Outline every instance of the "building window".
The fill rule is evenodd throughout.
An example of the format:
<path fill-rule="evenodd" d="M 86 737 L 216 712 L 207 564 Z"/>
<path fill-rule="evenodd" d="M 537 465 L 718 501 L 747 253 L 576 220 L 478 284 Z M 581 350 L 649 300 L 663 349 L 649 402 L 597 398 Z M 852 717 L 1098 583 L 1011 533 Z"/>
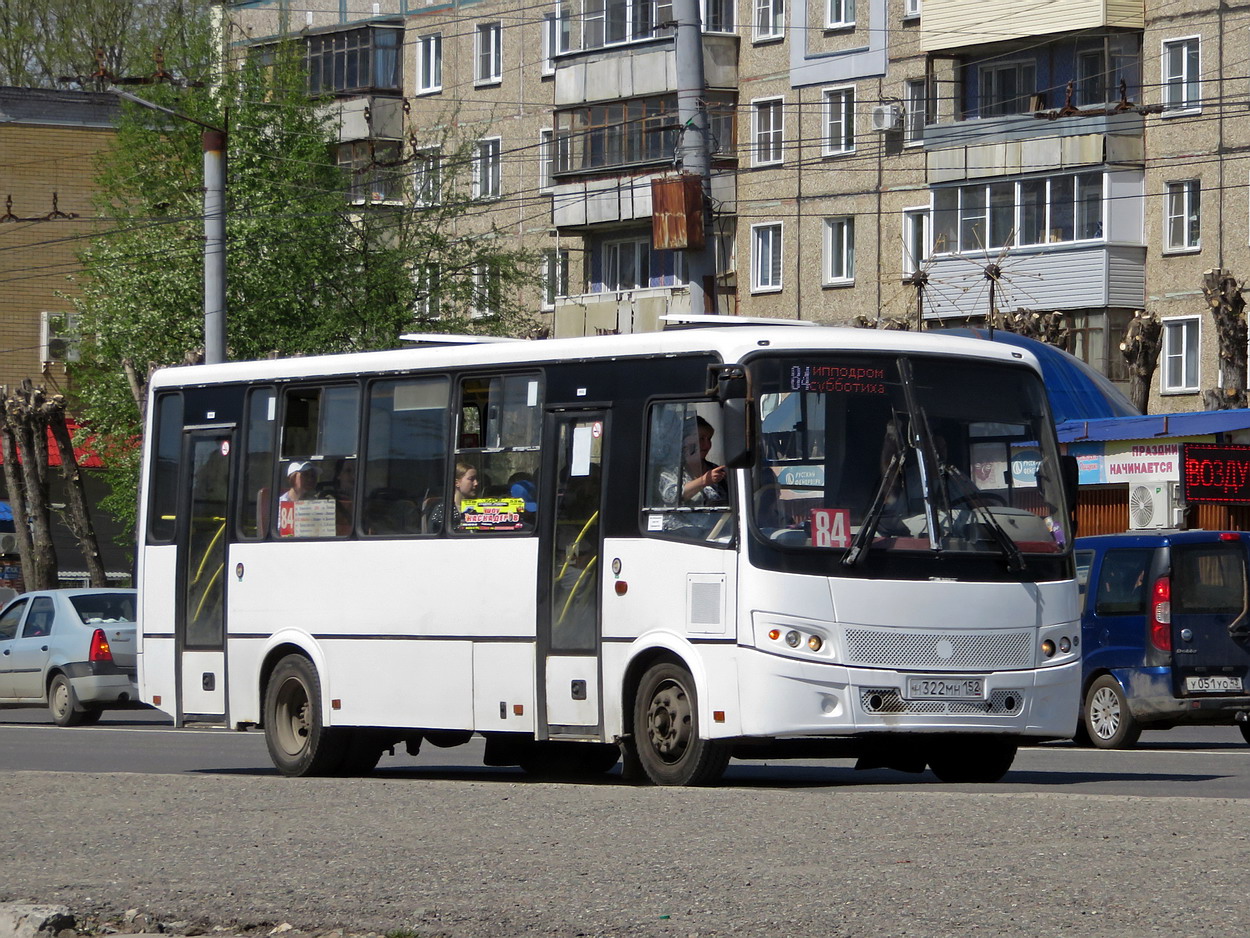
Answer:
<path fill-rule="evenodd" d="M 599 253 L 600 272 L 599 289 L 609 292 L 624 292 L 651 287 L 678 286 L 686 283 L 685 253 L 680 251 L 655 251 L 651 249 L 651 241 L 649 236 L 604 242 Z"/>
<path fill-rule="evenodd" d="M 440 317 L 440 274 L 439 267 L 435 264 L 423 264 L 417 266 L 414 271 L 414 280 L 416 292 L 416 305 L 415 312 L 419 320 L 433 320 Z"/>
<path fill-rule="evenodd" d="M 473 165 L 473 198 L 484 199 L 498 198 L 501 194 L 501 138 L 496 137 L 477 140 Z"/>
<path fill-rule="evenodd" d="M 540 131 L 539 154 L 539 174 L 538 187 L 540 192 L 548 191 L 553 187 L 555 168 L 554 131 L 550 129 L 544 129 Z"/>
<path fill-rule="evenodd" d="M 827 0 L 826 11 L 827 15 L 826 26 L 830 28 L 841 28 L 855 25 L 855 0 Z"/>
<path fill-rule="evenodd" d="M 481 263 L 475 266 L 473 274 L 473 294 L 471 316 L 477 318 L 495 315 L 499 312 L 501 292 L 501 277 L 499 268 L 495 264 Z"/>
<path fill-rule="evenodd" d="M 549 249 L 544 251 L 542 277 L 542 308 L 546 310 L 554 309 L 557 300 L 568 295 L 570 251 L 562 249 Z"/>
<path fill-rule="evenodd" d="M 1165 320 L 1163 324 L 1162 373 L 1162 392 L 1197 392 L 1199 385 L 1200 321 L 1198 317 Z"/>
<path fill-rule="evenodd" d="M 480 84 L 501 82 L 503 73 L 502 31 L 500 22 L 478 24 L 476 31 L 476 60 L 475 83 Z"/>
<path fill-rule="evenodd" d="M 424 94 L 442 91 L 442 53 L 441 34 L 430 34 L 418 38 L 416 50 L 417 56 L 417 92 Z"/>
<path fill-rule="evenodd" d="M 782 223 L 771 223 L 752 226 L 752 273 L 751 286 L 752 292 L 776 292 L 782 290 Z"/>
<path fill-rule="evenodd" d="M 366 27 L 342 32 L 312 36 L 307 39 L 306 51 L 310 93 L 316 95 L 327 93 L 359 93 L 372 91 L 398 93 L 402 90 L 400 68 L 401 28 Z"/>
<path fill-rule="evenodd" d="M 80 360 L 81 335 L 79 327 L 79 314 L 66 312 L 57 313 L 42 310 L 40 324 L 41 361 L 45 364 L 53 362 L 76 362 Z"/>
<path fill-rule="evenodd" d="M 755 10 L 753 40 L 759 41 L 780 39 L 784 37 L 785 0 L 755 0 Z"/>
<path fill-rule="evenodd" d="M 351 203 L 387 202 L 391 203 L 401 201 L 402 195 L 402 176 L 400 164 L 400 143 L 393 141 L 356 141 L 339 145 L 336 152 L 338 166 L 349 176 L 348 192 Z"/>
<path fill-rule="evenodd" d="M 662 35 L 672 35 L 674 25 L 671 0 L 585 0 L 583 7 L 583 48 L 593 48 L 649 39 Z"/>
<path fill-rule="evenodd" d="M 823 152 L 826 156 L 852 152 L 854 148 L 854 110 L 855 96 L 853 88 L 824 91 L 824 107 L 825 129 Z"/>
<path fill-rule="evenodd" d="M 701 0 L 703 32 L 724 33 L 733 34 L 736 30 L 735 4 L 734 0 Z"/>
<path fill-rule="evenodd" d="M 1164 88 L 1164 105 L 1167 110 L 1184 110 L 1198 108 L 1201 100 L 1200 77 L 1200 49 L 1198 37 L 1163 42 L 1162 76 Z"/>
<path fill-rule="evenodd" d="M 984 118 L 1021 114 L 1031 110 L 1031 100 L 1036 92 L 1035 65 L 1032 61 L 1013 62 L 982 65 L 979 70 L 979 116 Z"/>
<path fill-rule="evenodd" d="M 784 118 L 781 99 L 753 102 L 753 128 L 754 150 L 753 165 L 767 165 L 783 162 L 783 140 Z"/>
<path fill-rule="evenodd" d="M 439 204 L 441 200 L 441 149 L 436 147 L 417 151 L 414 155 L 413 168 L 414 202 L 417 207 L 427 207 Z"/>
<path fill-rule="evenodd" d="M 556 173 L 580 172 L 634 164 L 668 162 L 672 160 L 680 126 L 677 117 L 677 100 L 675 94 L 646 98 L 626 99 L 557 111 L 555 117 Z M 735 98 L 730 92 L 707 92 L 705 99 L 714 152 L 731 153 L 736 136 L 735 123 Z"/>
<path fill-rule="evenodd" d="M 928 207 L 903 210 L 903 268 L 904 276 L 911 276 L 922 269 L 929 256 L 931 211 Z"/>
<path fill-rule="evenodd" d="M 824 240 L 824 284 L 848 284 L 854 281 L 854 218 L 849 216 L 825 219 Z"/>
<path fill-rule="evenodd" d="M 905 81 L 904 145 L 915 145 L 923 142 L 925 124 L 927 119 L 928 108 L 927 83 L 923 78 Z"/>
<path fill-rule="evenodd" d="M 1079 51 L 1076 58 L 1076 82 L 1075 87 L 1076 99 L 1075 103 L 1079 106 L 1094 106 L 1104 104 L 1108 101 L 1107 72 L 1105 51 L 1101 48 Z"/>
<path fill-rule="evenodd" d="M 1043 178 L 935 189 L 934 195 L 933 231 L 935 252 L 977 252 L 1015 245 L 1026 246 L 1103 239 L 1105 203 L 1102 172 L 1091 172 Z"/>
<path fill-rule="evenodd" d="M 1166 191 L 1165 250 L 1172 251 L 1194 250 L 1200 248 L 1200 186 L 1197 180 L 1167 183 Z"/>
<path fill-rule="evenodd" d="M 556 11 L 546 13 L 544 18 L 542 40 L 542 75 L 552 75 L 555 71 L 555 56 L 570 50 L 570 34 L 571 24 L 567 10 L 560 6 Z"/>
<path fill-rule="evenodd" d="M 922 8 L 922 0 L 905 0 L 904 5 L 904 18 L 920 17 Z"/>

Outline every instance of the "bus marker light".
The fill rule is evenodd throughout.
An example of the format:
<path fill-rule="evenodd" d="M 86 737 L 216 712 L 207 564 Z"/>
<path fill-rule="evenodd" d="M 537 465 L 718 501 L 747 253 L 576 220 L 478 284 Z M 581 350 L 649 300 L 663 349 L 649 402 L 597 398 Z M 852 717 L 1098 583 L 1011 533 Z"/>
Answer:
<path fill-rule="evenodd" d="M 1066 635 L 1059 640 L 1059 649 L 1061 653 L 1067 653 L 1071 650 L 1072 644 L 1070 640 Z"/>
<path fill-rule="evenodd" d="M 715 723 L 725 723 L 725 711 L 717 711 L 713 711 L 713 719 Z"/>
<path fill-rule="evenodd" d="M 153 695 L 153 706 L 159 707 L 162 699 L 161 695 Z"/>
<path fill-rule="evenodd" d="M 813 635 L 809 637 L 807 644 L 809 648 L 814 652 L 820 651 L 823 646 L 823 641 L 819 636 Z"/>
<path fill-rule="evenodd" d="M 615 582 L 615 591 L 617 595 L 622 596 L 626 594 L 628 589 L 627 581 L 619 580 Z"/>
<path fill-rule="evenodd" d="M 524 704 L 513 704 L 513 714 L 518 717 L 524 715 Z"/>
<path fill-rule="evenodd" d="M 769 639 L 775 641 L 779 639 L 781 634 L 779 629 L 773 627 L 768 633 Z"/>
<path fill-rule="evenodd" d="M 1056 650 L 1055 643 L 1050 639 L 1045 639 L 1042 644 L 1041 649 L 1045 657 L 1049 658 L 1053 656 Z"/>
<path fill-rule="evenodd" d="M 331 706 L 332 710 L 341 710 L 341 699 L 331 699 Z"/>
<path fill-rule="evenodd" d="M 788 646 L 793 648 L 797 647 L 800 643 L 801 638 L 798 632 L 794 630 L 789 630 L 785 636 L 785 641 Z"/>

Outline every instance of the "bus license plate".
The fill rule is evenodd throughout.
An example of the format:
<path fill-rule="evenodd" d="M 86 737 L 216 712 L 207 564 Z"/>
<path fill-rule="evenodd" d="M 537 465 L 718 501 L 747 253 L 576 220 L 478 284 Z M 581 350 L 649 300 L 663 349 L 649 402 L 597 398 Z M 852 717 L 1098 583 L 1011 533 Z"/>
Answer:
<path fill-rule="evenodd" d="M 951 678 L 921 677 L 908 677 L 907 682 L 907 699 L 936 699 L 953 700 L 984 699 L 985 678 L 981 677 Z"/>
<path fill-rule="evenodd" d="M 1241 692 L 1243 688 L 1242 678 L 1238 676 L 1216 675 L 1207 675 L 1203 676 L 1186 676 L 1186 691 L 1204 693 Z"/>

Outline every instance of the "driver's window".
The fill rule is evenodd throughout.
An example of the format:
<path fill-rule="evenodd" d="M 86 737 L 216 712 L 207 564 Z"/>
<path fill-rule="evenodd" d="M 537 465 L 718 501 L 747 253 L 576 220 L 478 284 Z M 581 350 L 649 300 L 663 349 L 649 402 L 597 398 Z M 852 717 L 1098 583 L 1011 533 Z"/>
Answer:
<path fill-rule="evenodd" d="M 720 428 L 719 409 L 711 403 L 670 402 L 653 405 L 649 413 L 642 524 L 648 533 L 701 541 L 728 543 L 732 536 L 729 478 L 718 437 Z"/>
<path fill-rule="evenodd" d="M 28 600 L 22 599 L 11 604 L 0 617 L 0 640 L 12 640 L 16 635 L 17 627 L 27 604 Z"/>

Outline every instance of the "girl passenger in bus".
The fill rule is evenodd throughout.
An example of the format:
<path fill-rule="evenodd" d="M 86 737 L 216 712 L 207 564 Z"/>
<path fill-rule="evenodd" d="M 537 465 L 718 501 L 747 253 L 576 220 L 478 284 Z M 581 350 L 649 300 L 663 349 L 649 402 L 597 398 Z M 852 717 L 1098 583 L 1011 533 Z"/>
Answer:
<path fill-rule="evenodd" d="M 452 524 L 453 528 L 459 524 L 464 499 L 476 497 L 479 487 L 479 479 L 476 467 L 463 462 L 456 463 L 453 491 Z M 428 527 L 431 532 L 441 530 L 444 520 L 444 502 L 438 502 L 430 511 Z"/>

